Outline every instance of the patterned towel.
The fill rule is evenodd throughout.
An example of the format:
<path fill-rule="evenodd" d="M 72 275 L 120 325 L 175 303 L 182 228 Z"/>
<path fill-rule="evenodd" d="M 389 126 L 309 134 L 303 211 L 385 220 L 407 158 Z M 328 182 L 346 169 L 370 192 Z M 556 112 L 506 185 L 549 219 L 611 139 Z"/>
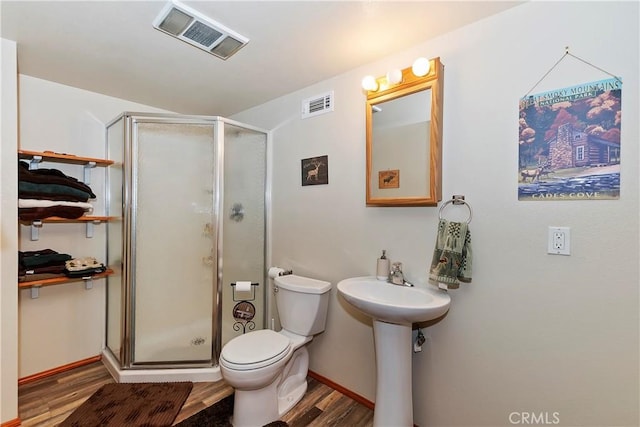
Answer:
<path fill-rule="evenodd" d="M 437 238 L 434 252 L 429 274 L 429 279 L 434 282 L 445 283 L 449 289 L 455 289 L 459 287 L 459 282 L 471 282 L 472 253 L 471 246 L 471 237 L 469 228 L 467 222 L 451 222 L 444 219 L 440 219 L 438 227 Z"/>

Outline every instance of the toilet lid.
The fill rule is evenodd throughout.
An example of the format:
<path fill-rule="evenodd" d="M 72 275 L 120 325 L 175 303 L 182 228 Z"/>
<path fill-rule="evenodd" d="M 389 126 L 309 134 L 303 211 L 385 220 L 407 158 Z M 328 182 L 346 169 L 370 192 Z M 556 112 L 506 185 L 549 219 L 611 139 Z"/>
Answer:
<path fill-rule="evenodd" d="M 221 354 L 221 358 L 233 365 L 238 369 L 253 369 L 275 363 L 286 355 L 290 346 L 290 340 L 286 337 L 272 330 L 266 329 L 247 333 L 232 339 L 223 348 Z"/>

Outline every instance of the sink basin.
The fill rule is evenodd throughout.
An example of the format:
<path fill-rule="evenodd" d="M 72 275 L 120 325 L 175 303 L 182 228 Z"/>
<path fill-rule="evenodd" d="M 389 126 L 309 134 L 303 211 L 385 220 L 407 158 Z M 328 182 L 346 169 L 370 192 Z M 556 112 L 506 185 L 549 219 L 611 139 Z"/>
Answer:
<path fill-rule="evenodd" d="M 374 319 L 389 323 L 402 324 L 408 324 L 428 321 L 440 317 L 448 311 L 450 304 L 450 297 L 446 292 L 436 289 L 393 285 L 385 281 L 378 280 L 374 277 L 366 277 L 348 278 L 339 282 L 337 286 L 339 292 L 349 303 Z"/>

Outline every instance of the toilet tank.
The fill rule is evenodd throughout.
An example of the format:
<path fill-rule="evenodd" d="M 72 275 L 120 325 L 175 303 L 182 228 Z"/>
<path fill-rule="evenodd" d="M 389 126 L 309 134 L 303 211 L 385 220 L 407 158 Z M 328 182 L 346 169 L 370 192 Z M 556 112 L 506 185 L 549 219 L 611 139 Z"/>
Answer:
<path fill-rule="evenodd" d="M 277 276 L 274 280 L 276 287 L 275 299 L 281 325 L 284 329 L 303 336 L 311 336 L 324 331 L 331 286 L 329 282 L 293 275 Z"/>

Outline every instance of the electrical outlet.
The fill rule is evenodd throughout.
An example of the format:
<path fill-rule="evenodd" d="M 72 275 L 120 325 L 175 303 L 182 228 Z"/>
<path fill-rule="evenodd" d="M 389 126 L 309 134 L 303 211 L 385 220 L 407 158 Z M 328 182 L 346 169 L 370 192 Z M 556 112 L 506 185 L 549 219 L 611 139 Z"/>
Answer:
<path fill-rule="evenodd" d="M 570 255 L 570 227 L 551 227 L 551 225 L 548 229 L 548 253 L 556 255 Z"/>

